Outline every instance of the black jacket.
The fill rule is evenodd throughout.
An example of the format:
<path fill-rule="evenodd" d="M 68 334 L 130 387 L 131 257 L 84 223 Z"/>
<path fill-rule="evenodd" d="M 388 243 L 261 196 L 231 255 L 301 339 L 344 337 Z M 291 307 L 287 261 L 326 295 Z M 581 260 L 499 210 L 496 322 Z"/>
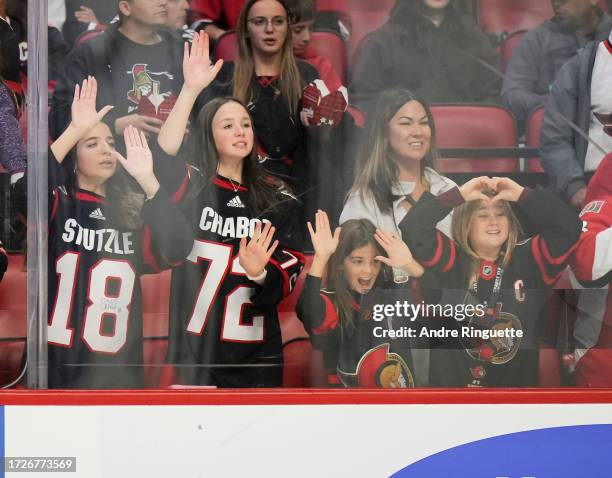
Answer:
<path fill-rule="evenodd" d="M 113 59 L 118 53 L 117 43 L 120 33 L 117 25 L 113 25 L 97 37 L 76 47 L 67 57 L 65 63 L 64 73 L 57 85 L 54 95 L 50 118 L 50 133 L 53 139 L 58 138 L 70 122 L 70 110 L 76 83 L 80 84 L 88 75 L 93 75 L 96 79 L 98 84 L 97 103 L 96 107 L 99 109 L 106 105 L 113 105 L 117 96 L 113 83 L 111 72 L 113 65 Z M 173 82 L 175 91 L 180 91 L 183 83 L 182 67 L 183 49 L 183 43 L 179 34 L 164 29 L 157 32 L 163 40 L 157 46 L 167 49 L 167 57 L 175 59 L 175 64 L 170 66 L 168 70 L 173 72 Z M 112 125 L 119 116 L 118 112 L 111 111 L 103 120 Z"/>
<path fill-rule="evenodd" d="M 501 80 L 482 63 L 495 66 L 495 54 L 486 36 L 468 15 L 459 11 L 450 12 L 438 27 L 423 16 L 413 20 L 411 27 L 405 28 L 387 24 L 366 37 L 355 56 L 356 60 L 351 83 L 351 102 L 365 109 L 376 94 L 387 88 L 400 87 L 411 90 L 431 103 L 474 102 L 486 102 L 495 101 L 499 95 Z"/>

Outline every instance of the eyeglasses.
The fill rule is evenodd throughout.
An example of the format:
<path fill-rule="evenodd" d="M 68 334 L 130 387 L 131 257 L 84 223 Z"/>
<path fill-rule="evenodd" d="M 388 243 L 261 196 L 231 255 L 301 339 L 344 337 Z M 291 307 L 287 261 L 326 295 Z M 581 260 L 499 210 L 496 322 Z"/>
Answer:
<path fill-rule="evenodd" d="M 251 23 L 254 28 L 262 30 L 266 29 L 268 25 L 271 25 L 274 30 L 281 30 L 287 26 L 287 18 L 282 16 L 276 16 L 271 19 L 268 19 L 262 16 L 258 16 L 247 20 L 247 22 Z"/>

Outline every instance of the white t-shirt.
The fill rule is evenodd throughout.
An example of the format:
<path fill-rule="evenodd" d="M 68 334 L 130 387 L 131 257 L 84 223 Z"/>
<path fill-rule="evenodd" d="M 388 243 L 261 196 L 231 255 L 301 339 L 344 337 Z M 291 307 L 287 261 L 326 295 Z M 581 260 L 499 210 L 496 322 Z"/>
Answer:
<path fill-rule="evenodd" d="M 606 153 L 612 152 L 612 137 L 604 132 L 603 125 L 595 115 L 597 113 L 608 115 L 612 114 L 612 38 L 603 41 L 598 45 L 592 74 L 591 85 L 591 113 L 589 131 L 589 137 L 606 151 Z M 592 172 L 596 170 L 599 164 L 605 155 L 596 146 L 589 142 L 584 166 L 585 172 Z"/>
<path fill-rule="evenodd" d="M 401 205 L 407 195 L 414 191 L 415 182 L 401 181 L 392 190 L 393 195 L 399 197 L 393 204 L 393 215 L 381 212 L 377 206 L 375 200 L 371 195 L 351 194 L 345 204 L 340 217 L 340 224 L 352 219 L 368 219 L 378 228 L 384 231 L 401 235 L 398 225 L 407 214 L 407 210 Z M 437 196 L 457 186 L 453 181 L 441 175 L 430 168 L 425 168 L 424 177 L 430 186 L 430 193 Z M 451 228 L 452 210 L 451 213 L 437 224 L 437 228 L 447 236 L 451 238 Z M 395 281 L 401 282 L 409 278 L 403 270 L 394 268 L 393 272 Z"/>

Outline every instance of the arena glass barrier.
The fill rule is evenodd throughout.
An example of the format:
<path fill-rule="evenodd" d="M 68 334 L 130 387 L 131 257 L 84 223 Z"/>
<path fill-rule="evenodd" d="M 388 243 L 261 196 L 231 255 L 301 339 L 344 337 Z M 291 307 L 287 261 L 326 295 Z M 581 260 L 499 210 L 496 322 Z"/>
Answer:
<path fill-rule="evenodd" d="M 52 458 L 51 464 L 32 462 L 31 467 L 76 467 L 78 474 L 107 476 L 146 472 L 149 476 L 213 472 L 231 475 L 263 469 L 268 476 L 326 474 L 349 471 L 362 476 L 429 476 L 459 468 L 459 458 L 470 463 L 470 473 L 482 476 L 605 476 L 610 464 L 606 452 L 610 443 L 610 391 L 555 387 L 570 385 L 572 342 L 570 330 L 577 305 L 563 292 L 570 289 L 567 276 L 552 297 L 552 329 L 540 334 L 554 340 L 554 346 L 539 347 L 539 382 L 545 388 L 462 390 L 453 389 L 373 390 L 382 383 L 368 382 L 364 389 L 323 389 L 330 384 L 321 353 L 311 346 L 308 334 L 294 314 L 299 289 L 280 308 L 282 352 L 285 364 L 282 376 L 283 389 L 205 390 L 174 383 L 166 361 L 170 272 L 143 276 L 143 328 L 144 385 L 155 390 L 35 390 L 47 388 L 47 326 L 48 309 L 47 242 L 47 99 L 45 54 L 29 60 L 29 180 L 28 293 L 27 389 L 2 392 L 3 456 L 26 460 L 8 465 L 27 468 L 34 457 Z M 473 149 L 454 144 L 442 149 L 442 157 L 471 159 L 512 158 L 509 177 L 538 181 L 542 177 L 519 175 L 526 172 L 520 158 L 535 158 L 535 150 L 515 148 L 511 146 Z M 6 276 L 0 288 L 12 305 L 8 312 L 23 313 L 24 273 L 20 269 L 22 257 L 10 255 L 9 270 L 21 272 L 22 276 Z M 46 11 L 39 3 L 30 0 L 29 35 L 30 51 L 46 51 Z M 383 359 L 375 362 L 379 378 L 402 374 L 401 361 L 386 351 Z M 277 451 L 275 469 L 252 441 L 264 438 Z M 17 379 L 24 365 L 19 352 L 12 352 L 6 381 Z M 113 322 L 101 312 L 97 336 L 103 340 L 115 332 Z M 22 348 L 25 330 L 7 330 L 4 342 Z M 354 438 L 375 433 L 385 436 L 384 446 Z M 102 294 L 112 299 L 121 285 L 106 282 Z M 58 278 L 69 277 L 75 264 L 67 261 Z M 320 454 L 321 460 L 303 460 L 303 450 Z M 57 429 L 75 428 L 79 433 L 58 435 Z M 338 451 L 352 457 L 338 464 Z M 239 447 L 245 460 L 231 459 Z M 483 371 L 473 370 L 471 379 L 478 381 Z M 420 430 L 406 439 L 405 429 Z M 128 377 L 131 363 L 121 365 Z M 176 451 L 175 442 L 183 443 L 183 451 Z M 311 267 L 312 257 L 308 257 L 305 268 Z M 457 183 L 466 178 L 457 173 Z M 25 432 L 36 428 L 36 436 Z M 159 450 L 174 450 L 162 455 Z"/>

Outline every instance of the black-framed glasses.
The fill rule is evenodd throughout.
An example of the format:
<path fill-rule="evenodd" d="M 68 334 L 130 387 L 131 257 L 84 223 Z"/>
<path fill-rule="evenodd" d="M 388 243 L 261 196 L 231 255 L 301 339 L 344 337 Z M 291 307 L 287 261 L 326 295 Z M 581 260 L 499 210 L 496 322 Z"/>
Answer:
<path fill-rule="evenodd" d="M 287 27 L 288 23 L 287 18 L 283 16 L 276 16 L 270 19 L 262 16 L 259 16 L 248 19 L 247 22 L 251 23 L 255 28 L 263 30 L 270 24 L 274 30 L 279 30 Z"/>

